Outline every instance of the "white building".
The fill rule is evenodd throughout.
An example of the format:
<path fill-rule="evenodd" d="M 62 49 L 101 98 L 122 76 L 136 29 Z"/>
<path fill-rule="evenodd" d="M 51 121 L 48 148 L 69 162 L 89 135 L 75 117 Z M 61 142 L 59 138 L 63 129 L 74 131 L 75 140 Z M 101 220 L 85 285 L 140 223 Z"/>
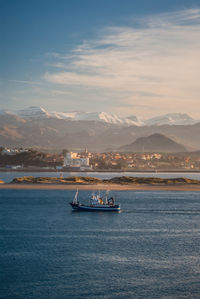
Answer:
<path fill-rule="evenodd" d="M 9 155 L 10 156 L 25 152 L 29 151 L 25 149 L 14 149 L 6 148 L 2 150 L 1 153 L 3 155 Z"/>
<path fill-rule="evenodd" d="M 63 167 L 73 167 L 82 168 L 86 167 L 84 168 L 88 168 L 90 167 L 89 162 L 89 158 L 82 158 L 78 157 L 78 154 L 77 153 L 69 152 L 66 155 L 66 157 L 64 159 Z"/>

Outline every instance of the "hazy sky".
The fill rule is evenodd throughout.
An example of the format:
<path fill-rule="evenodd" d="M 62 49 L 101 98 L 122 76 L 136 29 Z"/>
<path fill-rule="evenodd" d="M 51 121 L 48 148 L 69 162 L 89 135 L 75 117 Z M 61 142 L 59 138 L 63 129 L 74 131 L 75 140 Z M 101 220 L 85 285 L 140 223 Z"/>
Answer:
<path fill-rule="evenodd" d="M 49 110 L 61 111 L 65 112 L 74 110 L 89 111 L 103 111 L 112 112 L 122 116 L 129 115 L 140 115 L 144 117 L 149 117 L 174 112 L 187 113 L 196 118 L 200 117 L 200 0 L 100 0 L 0 0 L 0 59 L 1 63 L 0 72 L 0 83 L 1 93 L 0 97 L 1 109 L 15 109 L 39 105 Z"/>

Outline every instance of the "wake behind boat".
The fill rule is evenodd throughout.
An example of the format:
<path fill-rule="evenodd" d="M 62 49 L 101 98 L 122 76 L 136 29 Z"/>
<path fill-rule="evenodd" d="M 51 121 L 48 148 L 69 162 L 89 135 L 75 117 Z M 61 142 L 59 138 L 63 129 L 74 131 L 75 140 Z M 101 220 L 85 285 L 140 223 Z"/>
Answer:
<path fill-rule="evenodd" d="M 77 191 L 72 202 L 69 204 L 72 206 L 73 210 L 82 211 L 120 211 L 120 206 L 119 204 L 115 204 L 115 200 L 114 197 L 112 197 L 108 198 L 108 191 L 105 196 L 101 197 L 98 193 L 98 195 L 96 195 L 93 193 L 91 198 L 90 200 L 90 204 L 88 205 L 83 204 L 79 203 L 78 198 L 78 189 Z"/>

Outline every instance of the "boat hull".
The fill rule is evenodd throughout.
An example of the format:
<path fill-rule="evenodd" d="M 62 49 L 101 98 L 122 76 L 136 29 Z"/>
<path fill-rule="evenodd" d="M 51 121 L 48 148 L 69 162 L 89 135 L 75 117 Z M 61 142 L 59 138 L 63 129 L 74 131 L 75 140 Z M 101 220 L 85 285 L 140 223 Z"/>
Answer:
<path fill-rule="evenodd" d="M 89 206 L 77 204 L 70 203 L 71 207 L 72 205 L 73 210 L 80 211 L 101 211 L 112 212 L 116 212 L 120 211 L 120 205 L 108 206 Z"/>

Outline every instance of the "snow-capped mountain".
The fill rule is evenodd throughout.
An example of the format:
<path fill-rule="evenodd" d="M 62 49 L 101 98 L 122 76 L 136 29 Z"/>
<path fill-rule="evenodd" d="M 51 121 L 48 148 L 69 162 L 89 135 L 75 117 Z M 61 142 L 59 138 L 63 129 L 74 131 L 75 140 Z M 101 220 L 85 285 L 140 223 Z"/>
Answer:
<path fill-rule="evenodd" d="M 135 125 L 143 126 L 145 125 L 145 121 L 142 117 L 138 117 L 134 115 L 130 116 L 129 115 L 126 119 L 127 124 L 131 123 L 135 123 Z"/>
<path fill-rule="evenodd" d="M 66 120 L 79 121 L 98 121 L 106 123 L 127 126 L 133 125 L 140 126 L 144 123 L 135 116 L 131 116 L 130 118 L 121 118 L 116 115 L 112 113 L 102 112 L 81 112 L 77 111 L 71 112 L 64 112 L 48 111 L 41 107 L 37 107 L 33 106 L 26 109 L 20 110 L 13 112 L 12 113 L 24 118 L 53 118 Z"/>
<path fill-rule="evenodd" d="M 30 107 L 25 109 L 19 110 L 15 112 L 18 116 L 25 118 L 48 118 L 52 116 L 44 109 L 45 108 L 34 106 Z"/>
<path fill-rule="evenodd" d="M 99 121 L 112 124 L 121 125 L 134 125 L 141 126 L 143 123 L 136 117 L 134 117 L 134 120 L 127 118 L 121 118 L 116 115 L 112 113 L 102 112 L 78 112 L 74 111 L 76 112 L 65 113 L 57 112 L 50 112 L 51 116 L 51 117 L 55 117 L 61 119 L 65 119 L 87 121 Z"/>
<path fill-rule="evenodd" d="M 80 113 L 77 115 L 77 119 L 80 120 L 100 121 L 108 123 L 119 124 L 123 124 L 123 120 L 121 119 L 117 116 L 115 114 L 103 112 L 88 112 L 84 113 Z"/>
<path fill-rule="evenodd" d="M 175 113 L 170 113 L 168 114 L 152 118 L 145 121 L 145 125 L 150 126 L 154 125 L 158 126 L 165 125 L 191 125 L 196 123 L 200 121 L 196 120 L 195 120 L 188 115 L 187 114 Z"/>
<path fill-rule="evenodd" d="M 68 112 L 64 112 L 48 111 L 41 107 L 33 106 L 28 108 L 16 111 L 6 110 L 0 110 L 0 115 L 14 115 L 20 117 L 24 119 L 33 119 L 37 118 L 41 119 L 52 118 L 63 120 L 80 121 L 94 121 L 117 125 L 120 126 L 150 126 L 173 125 L 191 125 L 200 122 L 200 120 L 196 120 L 186 114 L 177 113 L 173 113 L 160 116 L 156 117 L 146 120 L 144 120 L 140 117 L 134 115 L 124 118 L 118 116 L 112 113 L 104 112 L 82 112 L 78 111 Z"/>

